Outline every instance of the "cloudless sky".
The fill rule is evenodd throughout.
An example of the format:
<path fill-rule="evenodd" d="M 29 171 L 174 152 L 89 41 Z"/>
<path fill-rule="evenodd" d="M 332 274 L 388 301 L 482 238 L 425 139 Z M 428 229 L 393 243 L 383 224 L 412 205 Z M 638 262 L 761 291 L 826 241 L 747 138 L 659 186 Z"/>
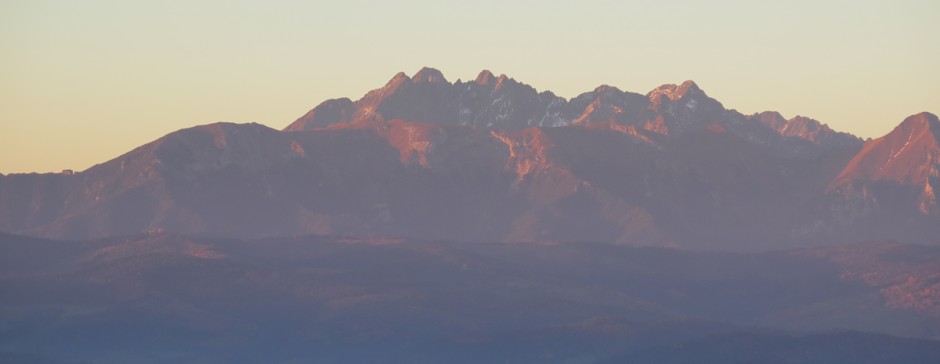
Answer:
<path fill-rule="evenodd" d="M 341 97 L 358 98 L 371 89 L 380 87 L 399 70 L 412 74 L 425 65 L 440 69 L 450 81 L 472 79 L 483 68 L 508 75 L 537 88 L 571 98 L 604 83 L 642 94 L 661 84 L 694 80 L 711 96 L 744 114 L 776 109 L 787 118 L 802 114 L 863 137 L 877 137 L 889 131 L 907 116 L 923 111 L 940 113 L 940 4 L 937 0 L 851 1 L 798 0 L 771 2 L 729 0 L 709 1 L 426 1 L 276 1 L 200 0 L 176 1 L 86 0 L 80 1 L 0 0 L 0 173 L 86 169 L 178 129 L 217 121 L 256 122 L 280 129 L 325 99 Z"/>

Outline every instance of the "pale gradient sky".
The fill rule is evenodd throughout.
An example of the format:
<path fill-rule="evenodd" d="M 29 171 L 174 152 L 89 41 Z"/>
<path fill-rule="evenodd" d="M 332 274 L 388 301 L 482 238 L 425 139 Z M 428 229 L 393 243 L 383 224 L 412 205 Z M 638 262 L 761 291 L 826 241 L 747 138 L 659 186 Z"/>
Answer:
<path fill-rule="evenodd" d="M 470 79 L 485 68 L 568 98 L 604 83 L 642 94 L 661 84 L 694 80 L 711 96 L 744 114 L 774 109 L 789 118 L 799 114 L 819 119 L 836 129 L 874 138 L 887 132 L 908 115 L 923 111 L 940 112 L 940 4 L 937 0 L 851 1 L 572 1 L 437 1 L 258 1 L 0 0 L 0 173 L 86 169 L 175 130 L 216 121 L 256 122 L 280 129 L 325 99 L 345 96 L 356 99 L 372 88 L 380 87 L 399 70 L 412 74 L 425 64 L 442 70 L 449 80 Z"/>

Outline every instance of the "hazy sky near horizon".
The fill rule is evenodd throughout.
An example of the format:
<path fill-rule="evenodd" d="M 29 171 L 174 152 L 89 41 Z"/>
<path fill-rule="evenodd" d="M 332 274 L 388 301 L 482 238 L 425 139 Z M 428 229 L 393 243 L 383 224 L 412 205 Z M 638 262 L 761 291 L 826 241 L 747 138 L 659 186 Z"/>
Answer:
<path fill-rule="evenodd" d="M 482 68 L 505 74 L 538 88 L 570 98 L 604 83 L 642 94 L 661 84 L 694 80 L 711 96 L 744 114 L 774 109 L 789 118 L 799 114 L 816 118 L 838 130 L 875 138 L 889 131 L 907 116 L 923 111 L 940 112 L 940 2 L 933 0 L 857 1 L 582 1 L 578 2 L 516 1 L 286 1 L 189 0 L 178 1 L 86 0 L 82 1 L 0 0 L 0 173 L 86 169 L 181 128 L 219 121 L 258 122 L 279 130 L 325 99 L 343 97 L 357 98 L 382 85 L 398 71 L 412 74 L 425 65 L 440 69 L 450 81 L 472 79 Z"/>

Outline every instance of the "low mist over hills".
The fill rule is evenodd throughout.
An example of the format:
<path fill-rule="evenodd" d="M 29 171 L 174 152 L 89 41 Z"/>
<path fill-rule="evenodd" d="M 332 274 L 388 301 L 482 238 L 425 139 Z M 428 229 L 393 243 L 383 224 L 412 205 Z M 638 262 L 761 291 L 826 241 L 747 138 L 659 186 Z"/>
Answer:
<path fill-rule="evenodd" d="M 158 233 L 82 242 L 62 242 L 0 234 L 0 362 L 226 362 L 230 363 L 327 361 L 334 362 L 618 362 L 669 363 L 713 362 L 928 363 L 940 357 L 936 339 L 940 333 L 940 248 L 880 242 L 755 254 L 688 252 L 659 248 L 640 248 L 589 243 L 550 244 L 461 243 L 375 237 L 305 237 L 246 240 L 200 238 Z"/>

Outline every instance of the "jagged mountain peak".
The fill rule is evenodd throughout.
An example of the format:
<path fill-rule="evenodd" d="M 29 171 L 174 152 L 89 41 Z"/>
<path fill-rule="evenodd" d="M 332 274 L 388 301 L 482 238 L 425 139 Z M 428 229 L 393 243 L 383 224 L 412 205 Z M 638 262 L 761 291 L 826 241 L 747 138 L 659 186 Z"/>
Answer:
<path fill-rule="evenodd" d="M 677 88 L 677 92 L 681 95 L 685 95 L 689 93 L 704 93 L 695 82 L 691 80 L 686 80 Z"/>
<path fill-rule="evenodd" d="M 919 131 L 928 130 L 935 134 L 935 135 L 940 134 L 940 121 L 936 115 L 928 112 L 922 112 L 908 117 L 896 128 L 910 129 Z"/>
<path fill-rule="evenodd" d="M 496 78 L 496 83 L 493 90 L 497 91 L 501 90 L 507 84 L 507 80 L 509 83 L 516 84 L 515 80 L 511 78 L 504 74 L 500 74 L 500 76 Z"/>
<path fill-rule="evenodd" d="M 474 81 L 477 84 L 486 86 L 494 82 L 494 79 L 497 77 L 490 71 L 485 69 L 481 71 Z"/>
<path fill-rule="evenodd" d="M 429 84 L 444 84 L 449 83 L 444 76 L 442 72 L 436 69 L 428 67 L 422 67 L 412 78 L 412 82 L 418 84 L 426 83 Z"/>
<path fill-rule="evenodd" d="M 809 117 L 798 115 L 788 120 L 784 118 L 781 114 L 775 111 L 764 111 L 764 112 L 753 114 L 747 118 L 754 120 L 769 128 L 783 137 L 790 138 L 796 138 L 811 142 L 818 145 L 838 146 L 849 145 L 856 145 L 861 143 L 861 139 L 853 135 L 846 133 L 838 132 L 832 129 L 827 125 Z"/>
<path fill-rule="evenodd" d="M 647 96 L 657 101 L 660 97 L 665 96 L 671 100 L 676 101 L 683 99 L 688 95 L 694 96 L 699 95 L 705 96 L 704 92 L 694 81 L 688 80 L 678 85 L 674 84 L 665 84 L 658 87 L 648 93 Z"/>
<path fill-rule="evenodd" d="M 782 116 L 779 112 L 773 111 L 765 111 L 759 113 L 753 114 L 752 117 L 756 119 L 761 123 L 775 130 L 780 130 L 784 128 L 787 124 L 788 120 Z"/>
<path fill-rule="evenodd" d="M 896 144 L 900 143 L 909 145 L 911 142 L 919 140 L 932 146 L 936 146 L 940 145 L 940 123 L 936 115 L 926 112 L 922 112 L 908 117 L 903 121 L 888 134 L 877 140 L 884 140 L 884 143 L 892 143 Z"/>
<path fill-rule="evenodd" d="M 805 116 L 801 115 L 797 115 L 792 118 L 788 120 L 789 122 L 810 123 L 821 124 L 820 122 L 812 118 Z"/>
<path fill-rule="evenodd" d="M 839 175 L 834 184 L 842 185 L 859 180 L 875 181 L 887 180 L 904 184 L 923 185 L 928 182 L 928 178 L 940 178 L 938 170 L 940 166 L 940 123 L 935 115 L 925 112 L 908 117 L 888 134 L 880 138 L 866 142 L 861 150 Z"/>
<path fill-rule="evenodd" d="M 404 83 L 412 81 L 410 76 L 403 72 L 399 72 L 395 75 L 386 83 L 385 88 L 396 87 Z"/>
<path fill-rule="evenodd" d="M 323 128 L 350 118 L 355 111 L 355 104 L 351 99 L 344 97 L 342 98 L 326 100 L 300 118 L 294 123 L 285 128 L 285 131 L 299 131 L 319 128 Z"/>
<path fill-rule="evenodd" d="M 604 84 L 597 86 L 594 90 L 595 95 L 606 94 L 620 94 L 624 93 L 623 91 L 618 88 L 617 87 L 605 84 Z"/>
<path fill-rule="evenodd" d="M 831 132 L 832 130 L 827 125 L 808 117 L 798 115 L 788 120 L 781 133 L 786 136 L 799 136 L 806 137 L 811 134 L 822 132 Z"/>

